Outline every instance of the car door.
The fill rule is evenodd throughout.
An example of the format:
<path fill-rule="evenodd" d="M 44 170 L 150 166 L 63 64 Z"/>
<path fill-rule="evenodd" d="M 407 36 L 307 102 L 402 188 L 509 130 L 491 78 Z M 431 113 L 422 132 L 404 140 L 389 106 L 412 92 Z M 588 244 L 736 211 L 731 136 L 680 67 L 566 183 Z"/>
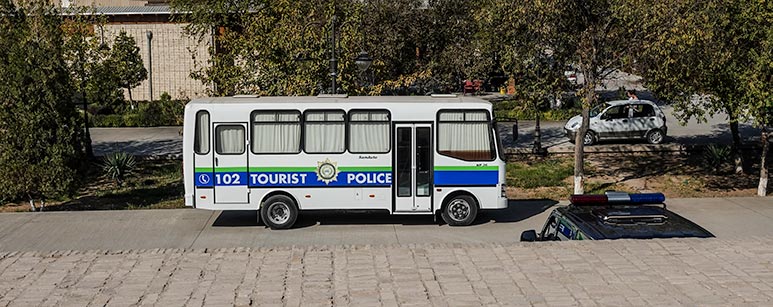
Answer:
<path fill-rule="evenodd" d="M 629 123 L 628 113 L 627 109 L 628 105 L 618 105 L 607 108 L 604 113 L 600 116 L 600 120 L 598 132 L 599 136 L 603 138 L 616 138 L 625 137 L 628 135 L 630 126 Z"/>
<path fill-rule="evenodd" d="M 632 111 L 631 122 L 631 128 L 632 136 L 639 138 L 644 137 L 646 133 L 650 130 L 655 128 L 659 128 L 657 124 L 657 120 L 655 111 L 652 105 L 646 104 L 632 104 L 631 107 Z"/>

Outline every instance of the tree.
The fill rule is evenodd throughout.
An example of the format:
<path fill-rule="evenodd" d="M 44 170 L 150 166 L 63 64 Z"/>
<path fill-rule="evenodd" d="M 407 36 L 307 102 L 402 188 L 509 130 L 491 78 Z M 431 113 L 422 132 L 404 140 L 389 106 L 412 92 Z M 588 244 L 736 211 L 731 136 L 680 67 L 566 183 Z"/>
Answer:
<path fill-rule="evenodd" d="M 117 77 L 121 86 L 127 90 L 132 110 L 135 108 L 131 92 L 132 88 L 137 86 L 143 81 L 147 79 L 147 71 L 144 66 L 139 50 L 134 38 L 127 35 L 126 31 L 121 31 L 115 39 L 112 50 L 109 57 L 107 66 L 111 68 L 113 72 Z"/>
<path fill-rule="evenodd" d="M 578 93 L 582 98 L 582 123 L 576 135 L 574 160 L 574 194 L 584 194 L 584 148 L 583 139 L 589 128 L 589 110 L 596 102 L 596 90 L 610 74 L 625 67 L 630 61 L 629 55 L 632 49 L 638 48 L 643 33 L 631 31 L 632 23 L 636 21 L 628 16 L 636 16 L 635 7 L 631 6 L 620 0 L 561 0 L 556 6 L 556 17 L 567 23 L 570 27 L 560 28 L 566 31 L 568 48 L 573 51 L 571 58 L 584 78 L 583 86 Z"/>
<path fill-rule="evenodd" d="M 534 152 L 541 153 L 540 109 L 548 100 L 559 95 L 568 85 L 563 71 L 574 52 L 567 34 L 571 25 L 565 22 L 569 20 L 561 17 L 565 12 L 561 10 L 562 1 L 538 1 L 532 2 L 494 1 L 486 11 L 491 15 L 484 18 L 489 24 L 485 27 L 494 31 L 486 31 L 489 44 L 496 50 L 503 66 L 503 71 L 517 79 L 515 84 L 517 91 L 524 100 L 526 107 L 535 109 L 536 119 Z"/>
<path fill-rule="evenodd" d="M 770 41 L 772 5 L 766 1 L 752 1 L 744 3 L 730 0 L 699 1 L 672 0 L 635 2 L 630 5 L 641 5 L 641 11 L 645 16 L 638 16 L 639 23 L 631 29 L 649 34 L 634 55 L 640 61 L 633 66 L 644 76 L 648 88 L 661 97 L 671 102 L 677 115 L 682 122 L 692 118 L 702 121 L 704 116 L 724 112 L 727 116 L 733 140 L 733 152 L 737 173 L 743 172 L 743 156 L 740 151 L 741 143 L 739 121 L 752 121 L 763 130 L 762 140 L 766 139 L 766 126 L 770 125 L 769 114 L 771 95 Z M 760 194 L 765 194 L 763 187 L 767 186 L 767 167 L 764 153 L 761 162 Z M 767 142 L 763 142 L 763 151 L 767 150 Z"/>
<path fill-rule="evenodd" d="M 11 1 L 5 0 L 0 3 L 0 60 L 0 103 L 0 199 L 9 200 L 26 197 L 34 210 L 35 199 L 42 200 L 69 194 L 76 188 L 82 159 L 80 127 L 82 123 L 74 107 L 73 98 L 76 90 L 71 81 L 64 59 L 62 20 L 57 11 L 46 1 Z"/>

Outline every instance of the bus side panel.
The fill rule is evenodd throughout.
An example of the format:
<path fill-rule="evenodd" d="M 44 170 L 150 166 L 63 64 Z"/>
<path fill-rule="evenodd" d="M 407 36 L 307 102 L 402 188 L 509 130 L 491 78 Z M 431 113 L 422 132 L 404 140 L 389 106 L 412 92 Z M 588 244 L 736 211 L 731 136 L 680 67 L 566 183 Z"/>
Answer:
<path fill-rule="evenodd" d="M 436 190 L 434 197 L 434 210 L 440 210 L 446 197 L 454 192 L 463 191 L 473 195 L 473 196 L 479 203 L 479 208 L 484 210 L 491 209 L 504 209 L 507 205 L 505 201 L 504 206 L 498 196 L 499 192 L 490 187 L 441 187 L 439 192 Z"/>

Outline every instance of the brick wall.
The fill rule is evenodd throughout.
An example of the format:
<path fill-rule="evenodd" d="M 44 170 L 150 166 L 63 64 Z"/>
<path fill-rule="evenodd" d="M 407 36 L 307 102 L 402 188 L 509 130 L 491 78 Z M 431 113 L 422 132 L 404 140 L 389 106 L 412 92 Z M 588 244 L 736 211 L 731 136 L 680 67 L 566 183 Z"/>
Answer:
<path fill-rule="evenodd" d="M 204 41 L 200 46 L 183 31 L 185 24 L 169 23 L 143 23 L 141 24 L 109 24 L 104 26 L 104 33 L 106 42 L 111 45 L 114 38 L 123 30 L 130 36 L 134 37 L 140 50 L 140 54 L 143 59 L 146 69 L 148 69 L 148 56 L 146 31 L 152 31 L 154 37 L 151 41 L 152 57 L 153 89 L 153 98 L 158 99 L 163 92 L 167 92 L 174 98 L 188 97 L 193 98 L 205 96 L 207 88 L 199 81 L 190 78 L 190 72 L 198 66 L 206 65 L 208 57 L 208 41 Z M 132 89 L 132 97 L 136 100 L 149 100 L 148 79 L 140 85 Z M 195 51 L 195 61 L 192 56 L 191 50 Z M 125 96 L 128 100 L 128 92 Z"/>

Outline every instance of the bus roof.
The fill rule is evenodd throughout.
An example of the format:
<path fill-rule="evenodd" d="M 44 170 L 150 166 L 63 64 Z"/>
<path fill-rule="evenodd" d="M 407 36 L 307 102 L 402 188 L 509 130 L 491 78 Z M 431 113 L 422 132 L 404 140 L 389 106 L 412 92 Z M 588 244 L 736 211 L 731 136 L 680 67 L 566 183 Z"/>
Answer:
<path fill-rule="evenodd" d="M 365 103 L 440 103 L 444 104 L 453 103 L 480 103 L 489 104 L 491 103 L 478 97 L 452 96 L 443 96 L 439 97 L 427 96 L 352 96 L 348 97 L 344 95 L 316 96 L 268 96 L 264 97 L 241 95 L 239 96 L 217 97 L 212 97 L 200 98 L 192 100 L 189 104 L 211 104 L 215 103 L 219 104 L 224 103 L 228 104 L 232 103 L 236 104 L 247 103 L 285 103 L 289 102 L 300 103 L 341 103 L 345 104 L 350 103 L 360 104 Z"/>

